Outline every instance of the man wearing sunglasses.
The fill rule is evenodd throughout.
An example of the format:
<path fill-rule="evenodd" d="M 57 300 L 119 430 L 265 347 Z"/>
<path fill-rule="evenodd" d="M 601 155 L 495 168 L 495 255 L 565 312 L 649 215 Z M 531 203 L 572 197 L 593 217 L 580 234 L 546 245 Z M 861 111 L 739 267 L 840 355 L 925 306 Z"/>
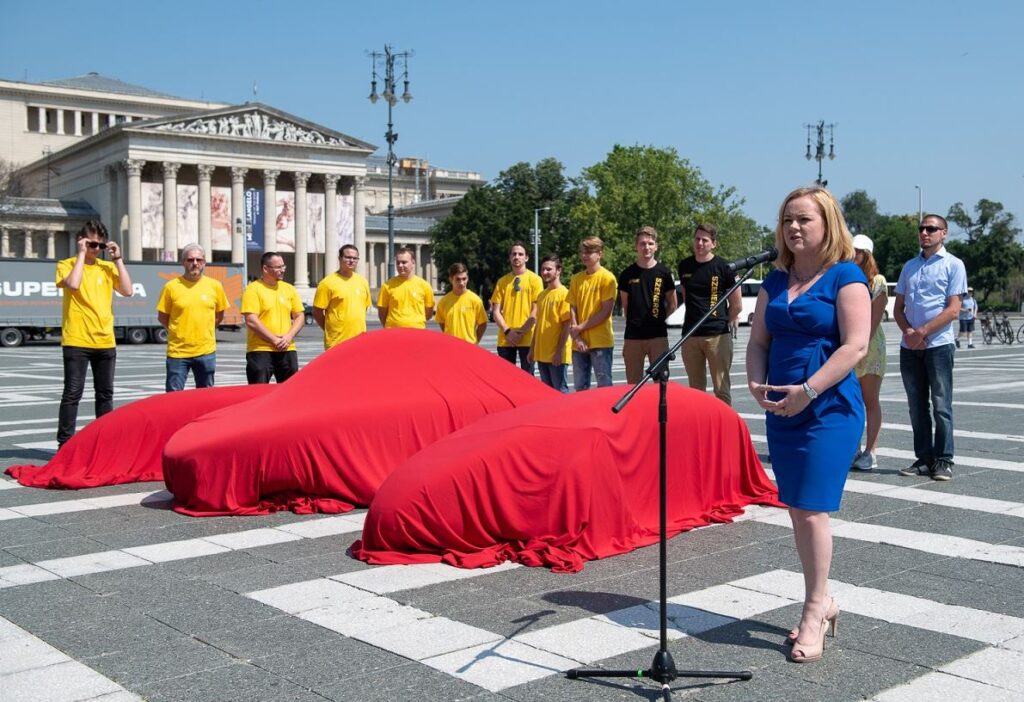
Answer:
<path fill-rule="evenodd" d="M 518 361 L 521 368 L 529 374 L 534 375 L 534 363 L 529 360 L 529 353 L 537 316 L 537 300 L 545 286 L 539 275 L 526 268 L 527 256 L 525 243 L 516 241 L 509 249 L 510 272 L 498 280 L 490 300 L 492 317 L 498 328 L 497 352 L 500 357 L 514 364 Z"/>
<path fill-rule="evenodd" d="M 953 326 L 961 307 L 961 296 L 967 292 L 967 278 L 963 262 L 945 250 L 943 243 L 947 235 L 947 221 L 939 215 L 929 214 L 923 218 L 919 227 L 920 254 L 904 265 L 897 284 L 894 314 L 896 322 L 903 333 L 900 351 L 900 370 L 908 399 L 916 461 L 899 472 L 906 476 L 930 476 L 933 480 L 947 481 L 952 478 L 954 447 L 952 407 L 952 377 L 955 337 Z"/>
<path fill-rule="evenodd" d="M 158 321 L 168 330 L 165 391 L 170 392 L 183 390 L 190 370 L 193 375 L 196 388 L 213 387 L 216 366 L 216 326 L 220 324 L 229 305 L 222 284 L 218 281 L 204 275 L 206 260 L 205 250 L 197 243 L 186 245 L 182 252 L 183 275 L 167 282 L 157 303 Z"/>
<path fill-rule="evenodd" d="M 61 337 L 64 372 L 64 385 L 59 411 L 57 442 L 59 448 L 75 433 L 78 407 L 84 387 L 86 367 L 92 368 L 95 396 L 95 413 L 97 418 L 111 411 L 113 407 L 113 385 L 116 355 L 112 304 L 114 290 L 126 297 L 132 296 L 132 283 L 118 243 L 108 241 L 107 228 L 98 220 L 90 220 L 83 225 L 76 238 L 76 255 L 58 262 L 56 268 L 56 287 L 63 289 Z M 110 255 L 110 261 L 100 260 L 104 251 Z"/>
<path fill-rule="evenodd" d="M 356 271 L 359 260 L 359 249 L 351 244 L 346 244 L 339 249 L 339 270 L 323 278 L 317 287 L 313 302 L 313 318 L 324 333 L 324 346 L 325 350 L 365 332 L 367 328 L 366 315 L 371 305 L 370 287 L 367 280 Z"/>
<path fill-rule="evenodd" d="M 276 252 L 264 252 L 261 258 L 262 276 L 247 286 L 243 294 L 241 311 L 247 326 L 246 376 L 249 384 L 269 384 L 272 376 L 278 384 L 284 382 L 298 371 L 298 361 L 294 338 L 305 325 L 304 306 L 295 288 L 283 280 L 286 270 L 282 256 Z"/>

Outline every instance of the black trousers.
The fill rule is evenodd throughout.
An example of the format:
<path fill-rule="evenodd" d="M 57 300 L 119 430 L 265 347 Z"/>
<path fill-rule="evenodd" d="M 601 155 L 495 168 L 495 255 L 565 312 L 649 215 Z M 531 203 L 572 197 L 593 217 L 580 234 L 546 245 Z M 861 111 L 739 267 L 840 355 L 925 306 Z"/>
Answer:
<path fill-rule="evenodd" d="M 94 382 L 95 404 L 95 414 L 97 418 L 113 410 L 113 395 L 116 352 L 116 348 L 98 349 L 69 346 L 63 346 L 64 385 L 60 405 L 57 438 L 58 445 L 63 445 L 75 432 L 78 408 L 84 388 L 87 367 L 91 366 Z"/>
<path fill-rule="evenodd" d="M 272 376 L 279 385 L 284 382 L 298 371 L 297 351 L 270 352 L 266 351 L 246 352 L 246 373 L 248 384 L 269 384 Z"/>

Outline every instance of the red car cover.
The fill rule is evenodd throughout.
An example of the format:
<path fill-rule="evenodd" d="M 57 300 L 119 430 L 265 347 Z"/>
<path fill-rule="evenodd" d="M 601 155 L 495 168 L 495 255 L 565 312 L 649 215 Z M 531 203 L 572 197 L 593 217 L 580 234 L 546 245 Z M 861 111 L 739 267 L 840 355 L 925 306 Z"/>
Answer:
<path fill-rule="evenodd" d="M 168 489 L 175 495 L 174 510 L 194 516 L 253 515 L 288 509 L 301 513 L 350 511 L 355 505 L 368 505 L 387 476 L 406 459 L 444 437 L 488 415 L 561 395 L 496 355 L 464 341 L 432 331 L 393 329 L 364 334 L 330 349 L 268 395 L 203 416 L 180 430 L 166 445 L 163 472 Z"/>
<path fill-rule="evenodd" d="M 370 506 L 361 540 L 351 550 L 356 557 L 374 564 L 442 562 L 462 567 L 489 567 L 508 560 L 570 573 L 582 569 L 584 561 L 621 553 L 658 541 L 658 388 L 645 387 L 619 415 L 609 411 L 624 389 L 605 388 L 527 405 L 483 419 L 412 456 L 384 482 Z M 778 505 L 777 491 L 764 472 L 743 421 L 730 407 L 711 396 L 671 383 L 668 392 L 668 530 L 670 535 L 712 522 L 729 521 L 750 504 Z"/>

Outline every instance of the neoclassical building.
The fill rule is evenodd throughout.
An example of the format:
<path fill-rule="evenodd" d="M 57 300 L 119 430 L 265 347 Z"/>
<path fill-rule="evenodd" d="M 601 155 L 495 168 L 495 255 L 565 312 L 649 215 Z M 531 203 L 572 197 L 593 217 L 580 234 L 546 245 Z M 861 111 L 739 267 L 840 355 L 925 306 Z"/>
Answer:
<path fill-rule="evenodd" d="M 386 278 L 387 217 L 366 216 L 386 209 L 386 163 L 371 156 L 376 146 L 261 103 L 234 105 L 183 100 L 91 74 L 79 78 L 40 84 L 0 81 L 0 157 L 23 164 L 17 175 L 31 200 L 14 199 L 0 206 L 4 256 L 59 257 L 71 252 L 71 233 L 91 209 L 121 241 L 129 261 L 176 260 L 183 245 L 198 240 L 216 261 L 246 262 L 253 271 L 263 250 L 276 250 L 285 256 L 290 279 L 304 292 L 337 267 L 337 246 L 353 242 L 362 252 L 361 266 L 375 288 Z M 422 159 L 402 159 L 395 173 L 395 204 L 405 216 L 396 218 L 396 242 L 416 248 L 419 273 L 436 284 L 437 274 L 430 257 L 429 230 L 470 186 L 481 181 L 479 173 L 432 168 Z M 53 215 L 65 209 L 67 229 L 57 231 Z"/>

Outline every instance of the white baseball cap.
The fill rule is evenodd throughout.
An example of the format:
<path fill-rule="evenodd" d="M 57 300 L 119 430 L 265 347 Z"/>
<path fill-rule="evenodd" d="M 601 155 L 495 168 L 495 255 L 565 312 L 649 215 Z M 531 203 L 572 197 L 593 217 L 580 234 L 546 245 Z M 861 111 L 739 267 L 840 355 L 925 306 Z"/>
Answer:
<path fill-rule="evenodd" d="M 853 245 L 854 249 L 859 250 L 866 251 L 873 254 L 873 241 L 867 235 L 859 234 L 853 237 Z"/>

